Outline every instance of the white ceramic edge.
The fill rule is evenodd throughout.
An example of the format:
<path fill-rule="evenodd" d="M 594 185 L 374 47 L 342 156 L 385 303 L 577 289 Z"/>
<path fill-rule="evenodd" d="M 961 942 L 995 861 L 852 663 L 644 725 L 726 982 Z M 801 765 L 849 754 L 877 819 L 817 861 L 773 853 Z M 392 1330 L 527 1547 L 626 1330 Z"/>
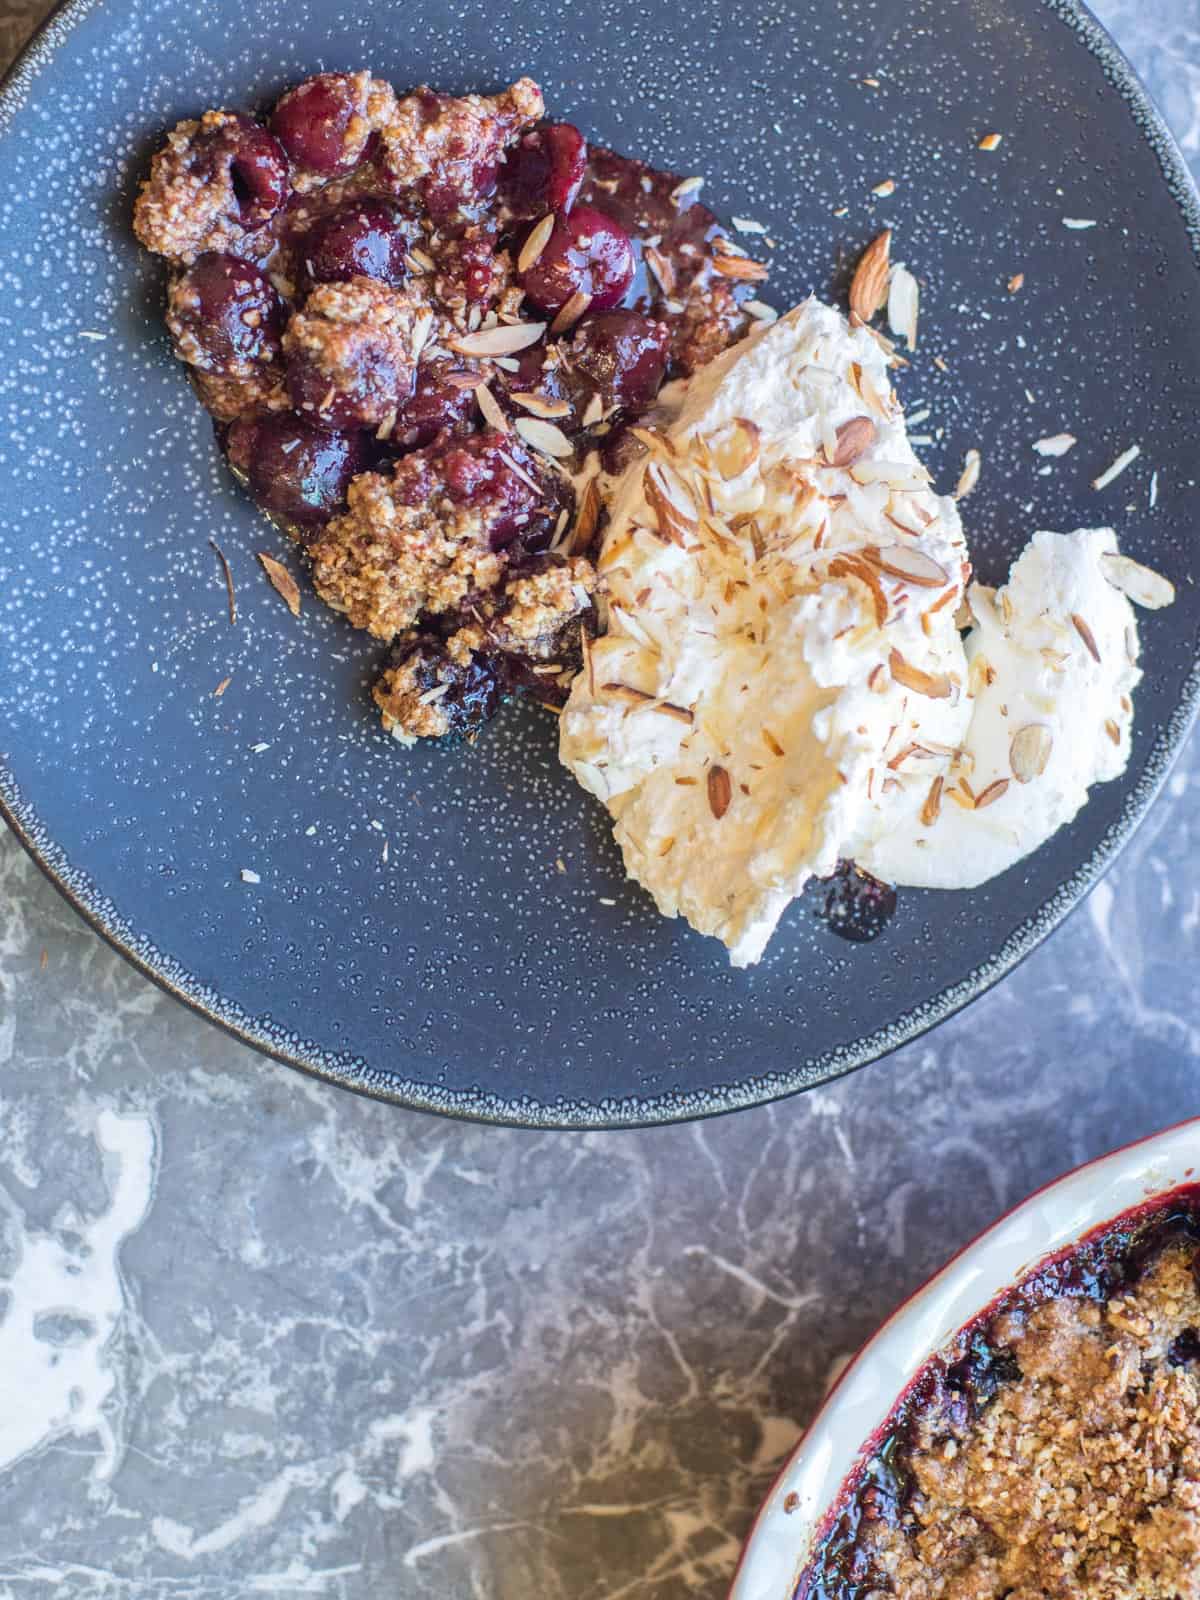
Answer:
<path fill-rule="evenodd" d="M 728 1600 L 791 1600 L 815 1534 L 866 1446 L 923 1365 L 1006 1289 L 1038 1262 L 1123 1213 L 1196 1178 L 1200 1165 L 1200 1117 L 1083 1165 L 1039 1191 L 985 1231 L 907 1301 L 861 1349 L 823 1405 L 775 1483 L 750 1533 Z"/>

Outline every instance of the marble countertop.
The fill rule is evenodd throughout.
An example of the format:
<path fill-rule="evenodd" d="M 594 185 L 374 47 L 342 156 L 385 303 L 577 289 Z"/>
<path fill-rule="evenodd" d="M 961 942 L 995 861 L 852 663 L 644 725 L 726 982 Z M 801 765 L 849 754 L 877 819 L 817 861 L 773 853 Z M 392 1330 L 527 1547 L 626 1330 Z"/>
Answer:
<path fill-rule="evenodd" d="M 355 1099 L 255 1056 L 159 993 L 88 931 L 8 837 L 0 838 L 0 1598 L 300 1596 L 458 1600 L 720 1600 L 756 1505 L 838 1364 L 924 1276 L 999 1212 L 1072 1164 L 1200 1110 L 1200 747 L 1194 739 L 1137 838 L 1084 906 L 1016 974 L 936 1033 L 843 1082 L 788 1103 L 700 1125 L 613 1134 L 537 1134 L 439 1122 Z M 1144 75 L 1200 173 L 1200 15 L 1193 0 L 1091 0 Z M 0 54 L 10 56 L 45 6 L 2 0 Z"/>

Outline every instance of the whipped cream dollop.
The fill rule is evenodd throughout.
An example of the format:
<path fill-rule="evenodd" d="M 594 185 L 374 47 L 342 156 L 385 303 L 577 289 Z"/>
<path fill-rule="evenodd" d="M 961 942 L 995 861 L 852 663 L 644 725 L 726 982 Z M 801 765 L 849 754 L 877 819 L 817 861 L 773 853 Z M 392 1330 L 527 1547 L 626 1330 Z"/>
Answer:
<path fill-rule="evenodd" d="M 1075 813 L 1091 782 L 1117 775 L 1126 762 L 1138 639 L 1130 605 L 1102 570 L 1105 559 L 1120 561 L 1111 531 L 1037 535 L 1003 591 L 970 590 L 976 624 L 964 648 L 960 614 L 971 572 L 956 502 L 938 496 L 910 444 L 884 349 L 869 329 L 812 300 L 733 347 L 690 381 L 674 418 L 640 434 L 647 452 L 604 488 L 610 518 L 601 553 L 607 632 L 593 643 L 560 721 L 560 757 L 609 809 L 628 872 L 649 890 L 660 910 L 724 941 L 736 966 L 758 961 L 783 911 L 812 876 L 828 876 L 845 857 L 894 882 L 964 888 L 1003 870 Z"/>

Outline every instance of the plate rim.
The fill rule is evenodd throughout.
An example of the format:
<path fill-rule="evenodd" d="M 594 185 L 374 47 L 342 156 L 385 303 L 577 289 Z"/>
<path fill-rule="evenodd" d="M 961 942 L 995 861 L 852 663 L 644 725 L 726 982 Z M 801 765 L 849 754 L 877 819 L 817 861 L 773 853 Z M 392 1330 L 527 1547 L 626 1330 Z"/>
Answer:
<path fill-rule="evenodd" d="M 908 1045 L 982 996 L 1040 946 L 1085 898 L 1115 861 L 1158 797 L 1200 711 L 1200 653 L 1198 649 L 1173 712 L 1162 727 L 1122 811 L 1078 869 L 1037 912 L 1027 918 L 989 959 L 891 1024 L 800 1065 L 692 1091 L 668 1090 L 652 1095 L 600 1101 L 502 1097 L 482 1087 L 458 1092 L 409 1080 L 345 1052 L 331 1052 L 304 1041 L 274 1043 L 264 1023 L 211 991 L 192 973 L 171 974 L 175 961 L 127 925 L 87 875 L 69 865 L 64 854 L 42 828 L 4 759 L 0 756 L 0 816 L 36 865 L 93 932 L 161 990 L 254 1051 L 333 1086 L 409 1110 L 471 1122 L 531 1129 L 589 1130 L 643 1128 L 710 1118 L 786 1099 L 841 1078 Z M 1098 61 L 1113 92 L 1126 103 L 1161 170 L 1162 179 L 1184 223 L 1200 271 L 1200 190 L 1167 123 L 1121 47 L 1082 0 L 1035 0 L 1051 17 L 1069 28 Z M 58 0 L 0 79 L 0 139 L 31 93 L 41 72 L 85 17 L 113 0 Z"/>

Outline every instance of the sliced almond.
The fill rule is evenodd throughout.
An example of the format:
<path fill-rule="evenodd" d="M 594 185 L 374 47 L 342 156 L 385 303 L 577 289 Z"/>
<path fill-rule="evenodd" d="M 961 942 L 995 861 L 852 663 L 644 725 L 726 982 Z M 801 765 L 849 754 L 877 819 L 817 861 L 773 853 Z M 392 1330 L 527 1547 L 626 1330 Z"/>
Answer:
<path fill-rule="evenodd" d="M 1114 553 L 1105 553 L 1101 558 L 1102 569 L 1108 582 L 1135 603 L 1147 609 L 1159 609 L 1171 604 L 1176 596 L 1175 588 L 1168 579 L 1126 556 Z"/>
<path fill-rule="evenodd" d="M 887 305 L 887 316 L 892 335 L 905 338 L 909 350 L 915 349 L 917 342 L 919 311 L 919 285 L 913 274 L 903 264 L 898 264 L 892 272 Z"/>
<path fill-rule="evenodd" d="M 591 478 L 583 489 L 569 541 L 569 553 L 573 555 L 584 554 L 590 547 L 594 538 L 598 522 L 601 502 L 597 478 Z"/>
<path fill-rule="evenodd" d="M 461 354 L 472 356 L 494 356 L 509 355 L 528 348 L 539 340 L 545 331 L 545 323 L 520 323 L 501 325 L 465 335 L 447 342 L 452 349 Z"/>
<path fill-rule="evenodd" d="M 657 517 L 660 534 L 682 547 L 687 536 L 697 531 L 700 514 L 693 492 L 673 466 L 666 461 L 654 460 L 646 467 L 643 482 L 647 501 Z"/>
<path fill-rule="evenodd" d="M 548 213 L 539 220 L 529 234 L 519 254 L 517 264 L 518 272 L 523 274 L 535 265 L 544 250 L 556 223 L 555 213 Z"/>
<path fill-rule="evenodd" d="M 867 683 L 870 691 L 876 693 L 885 693 L 888 685 L 888 671 L 882 663 L 877 663 L 872 669 L 868 677 Z"/>
<path fill-rule="evenodd" d="M 573 445 L 564 433 L 552 423 L 538 418 L 525 417 L 516 419 L 515 425 L 516 431 L 529 445 L 540 453 L 558 459 L 564 459 L 573 455 Z"/>
<path fill-rule="evenodd" d="M 653 245 L 646 245 L 643 252 L 647 267 L 665 295 L 673 296 L 676 286 L 676 276 L 672 264 Z"/>
<path fill-rule="evenodd" d="M 954 493 L 954 499 L 959 500 L 966 498 L 976 487 L 980 476 L 982 461 L 980 452 L 975 448 L 967 451 L 962 472 Z"/>
<path fill-rule="evenodd" d="M 1104 726 L 1107 735 L 1114 744 L 1119 746 L 1121 741 L 1121 734 L 1119 726 L 1112 718 L 1106 720 Z"/>
<path fill-rule="evenodd" d="M 954 686 L 946 674 L 931 674 L 911 664 L 898 649 L 892 648 L 889 657 L 889 665 L 893 679 L 906 688 L 925 697 L 935 699 L 950 698 Z"/>
<path fill-rule="evenodd" d="M 828 465 L 837 468 L 850 468 L 874 444 L 878 436 L 876 425 L 869 417 L 861 416 L 850 419 L 837 428 L 835 439 L 835 448 L 831 456 L 827 453 Z"/>
<path fill-rule="evenodd" d="M 890 249 L 892 232 L 889 228 L 876 237 L 867 247 L 860 259 L 851 284 L 849 299 L 851 311 L 865 323 L 869 323 L 883 306 L 887 298 L 890 267 Z"/>
<path fill-rule="evenodd" d="M 1037 440 L 1033 446 L 1034 451 L 1044 457 L 1061 457 L 1070 451 L 1077 442 L 1077 438 L 1069 433 L 1065 432 Z"/>
<path fill-rule="evenodd" d="M 998 778 L 988 785 L 976 797 L 974 801 L 974 810 L 984 809 L 999 800 L 1007 791 L 1011 782 L 1006 778 Z"/>
<path fill-rule="evenodd" d="M 944 777 L 940 775 L 932 780 L 930 788 L 920 813 L 920 820 L 923 825 L 929 827 L 936 822 L 940 813 L 942 793 L 944 785 Z"/>
<path fill-rule="evenodd" d="M 287 568 L 267 552 L 258 552 L 258 558 L 271 584 L 284 600 L 294 617 L 298 617 L 300 613 L 300 591 L 294 578 Z"/>
<path fill-rule="evenodd" d="M 1051 731 L 1043 724 L 1030 723 L 1024 726 L 1014 734 L 1010 744 L 1010 766 L 1017 783 L 1026 784 L 1044 773 L 1053 747 Z"/>
<path fill-rule="evenodd" d="M 551 323 L 551 333 L 558 335 L 568 330 L 576 324 L 587 311 L 591 303 L 592 297 L 582 291 L 575 291 L 561 308 Z"/>
<path fill-rule="evenodd" d="M 582 423 L 585 428 L 591 428 L 598 424 L 603 418 L 604 412 L 604 405 L 600 393 L 594 393 L 588 402 L 582 418 Z"/>
<path fill-rule="evenodd" d="M 707 777 L 707 793 L 710 809 L 715 819 L 720 820 L 725 814 L 730 804 L 732 796 L 732 786 L 730 776 L 724 767 L 714 764 L 709 769 Z"/>
<path fill-rule="evenodd" d="M 920 587 L 940 588 L 951 581 L 948 573 L 935 561 L 917 547 L 894 545 L 880 549 L 877 553 L 878 564 L 885 573 Z"/>
<path fill-rule="evenodd" d="M 997 132 L 988 132 L 982 136 L 978 142 L 977 148 L 981 151 L 990 153 L 996 150 L 1002 142 L 1002 135 Z"/>
<path fill-rule="evenodd" d="M 764 742 L 773 755 L 781 759 L 785 753 L 783 748 L 772 732 L 764 726 L 760 730 Z"/>
<path fill-rule="evenodd" d="M 723 252 L 713 257 L 713 267 L 720 275 L 736 280 L 750 282 L 763 282 L 769 275 L 769 269 L 765 264 L 754 261 L 746 257 Z"/>
<path fill-rule="evenodd" d="M 1088 652 L 1097 663 L 1101 663 L 1101 657 L 1093 631 L 1083 617 L 1076 613 L 1072 613 L 1070 619 Z"/>
<path fill-rule="evenodd" d="M 510 393 L 511 401 L 535 416 L 550 419 L 565 417 L 570 414 L 572 408 L 566 400 L 548 398 L 535 393 Z"/>
<path fill-rule="evenodd" d="M 733 419 L 716 434 L 708 437 L 705 441 L 713 463 L 722 478 L 727 481 L 740 477 L 758 458 L 760 447 L 760 430 L 755 423 L 745 418 L 739 417 Z"/>
<path fill-rule="evenodd" d="M 476 401 L 484 420 L 491 429 L 503 434 L 509 431 L 508 420 L 488 385 L 484 383 L 478 385 L 474 391 Z"/>
<path fill-rule="evenodd" d="M 653 703 L 656 697 L 650 693 L 616 681 L 608 681 L 601 686 L 603 692 L 632 705 L 639 705 Z"/>

